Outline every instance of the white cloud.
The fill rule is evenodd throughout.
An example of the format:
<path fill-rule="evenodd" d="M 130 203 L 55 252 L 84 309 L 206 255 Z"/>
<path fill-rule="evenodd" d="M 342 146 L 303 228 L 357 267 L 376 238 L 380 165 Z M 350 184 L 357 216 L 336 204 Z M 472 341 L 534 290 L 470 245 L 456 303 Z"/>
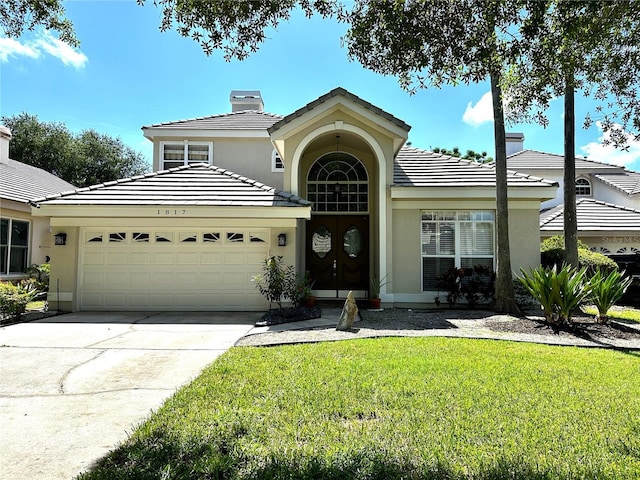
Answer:
<path fill-rule="evenodd" d="M 65 43 L 54 37 L 48 32 L 45 31 L 37 40 L 31 42 L 23 43 L 11 38 L 0 37 L 0 61 L 7 62 L 10 57 L 26 56 L 32 58 L 40 58 L 43 53 L 48 54 L 62 61 L 64 65 L 71 66 L 77 69 L 83 68 L 88 61 L 87 56 L 82 52 L 71 47 Z"/>
<path fill-rule="evenodd" d="M 476 127 L 493 121 L 493 108 L 491 92 L 486 92 L 476 104 L 474 107 L 471 102 L 468 103 L 462 118 L 464 122 L 472 126 Z"/>
<path fill-rule="evenodd" d="M 602 132 L 602 126 L 600 122 L 595 122 L 601 134 L 597 141 L 591 142 L 579 148 L 586 154 L 588 159 L 605 163 L 623 166 L 636 171 L 640 169 L 640 137 L 630 136 L 627 146 L 628 148 L 624 150 L 616 148 L 612 145 L 606 145 L 603 143 L 611 138 L 609 132 Z"/>
<path fill-rule="evenodd" d="M 19 41 L 11 38 L 0 37 L 0 61 L 4 62 L 8 61 L 9 57 L 26 56 L 33 58 L 37 58 L 40 56 L 40 52 L 30 46 L 21 44 Z"/>
<path fill-rule="evenodd" d="M 55 38 L 50 33 L 45 32 L 44 36 L 36 42 L 38 46 L 39 46 L 51 55 L 60 59 L 64 65 L 70 65 L 76 68 L 76 69 L 83 68 L 88 60 L 87 56 L 83 53 L 74 49 L 67 44 Z"/>

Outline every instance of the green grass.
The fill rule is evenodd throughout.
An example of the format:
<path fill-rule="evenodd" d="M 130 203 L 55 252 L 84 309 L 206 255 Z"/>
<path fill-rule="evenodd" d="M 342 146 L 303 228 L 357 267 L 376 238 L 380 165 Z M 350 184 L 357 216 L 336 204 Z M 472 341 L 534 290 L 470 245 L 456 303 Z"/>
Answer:
<path fill-rule="evenodd" d="M 47 302 L 44 300 L 41 301 L 35 301 L 28 303 L 26 308 L 28 310 L 26 311 L 42 310 Z"/>
<path fill-rule="evenodd" d="M 608 317 L 611 319 L 615 319 L 626 320 L 635 322 L 640 323 L 640 310 L 634 308 L 628 307 L 617 307 L 613 306 L 608 312 Z M 590 315 L 596 315 L 598 312 L 596 308 L 592 306 L 583 306 L 582 309 L 584 312 Z"/>
<path fill-rule="evenodd" d="M 640 479 L 640 357 L 635 353 L 481 340 L 433 338 L 399 339 L 388 338 L 264 348 L 232 348 L 190 385 L 180 390 L 124 443 L 80 479 L 389 479 Z"/>

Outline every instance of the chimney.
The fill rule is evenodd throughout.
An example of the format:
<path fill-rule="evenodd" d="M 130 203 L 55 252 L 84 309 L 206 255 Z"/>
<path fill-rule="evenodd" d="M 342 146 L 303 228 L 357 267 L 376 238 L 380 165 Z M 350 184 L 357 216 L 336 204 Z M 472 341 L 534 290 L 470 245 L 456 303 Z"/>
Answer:
<path fill-rule="evenodd" d="M 524 133 L 511 133 L 506 133 L 506 155 L 508 156 L 520 152 L 524 150 Z"/>
<path fill-rule="evenodd" d="M 10 129 L 0 124 L 0 163 L 7 164 L 9 159 L 9 143 L 12 136 Z"/>
<path fill-rule="evenodd" d="M 264 111 L 264 105 L 262 99 L 260 90 L 235 90 L 230 92 L 230 100 L 232 108 L 232 112 L 235 112 L 247 110 Z"/>

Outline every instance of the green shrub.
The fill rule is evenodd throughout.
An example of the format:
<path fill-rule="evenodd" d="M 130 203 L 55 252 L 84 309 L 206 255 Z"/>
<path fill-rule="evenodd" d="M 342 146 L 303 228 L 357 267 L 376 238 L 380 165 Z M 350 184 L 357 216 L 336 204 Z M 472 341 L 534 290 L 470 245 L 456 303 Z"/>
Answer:
<path fill-rule="evenodd" d="M 564 235 L 555 235 L 544 240 L 541 244 L 541 252 L 559 249 L 564 250 L 565 246 L 564 241 Z M 588 245 L 578 239 L 578 249 L 589 249 Z"/>
<path fill-rule="evenodd" d="M 598 311 L 596 318 L 599 323 L 608 323 L 607 312 L 623 295 L 632 282 L 632 278 L 623 276 L 625 275 L 615 270 L 610 272 L 606 275 L 598 270 L 591 280 L 591 300 L 596 307 Z"/>
<path fill-rule="evenodd" d="M 618 270 L 618 265 L 611 259 L 605 255 L 585 249 L 579 249 L 578 252 L 580 267 L 585 267 L 590 274 L 594 274 L 598 271 L 610 272 Z"/>
<path fill-rule="evenodd" d="M 558 271 L 555 266 L 551 268 L 542 266 L 525 271 L 521 269 L 520 281 L 533 297 L 540 302 L 547 323 L 558 325 L 571 321 L 572 314 L 589 296 L 591 289 L 590 283 L 586 278 L 586 268 L 576 269 L 566 264 Z"/>
<path fill-rule="evenodd" d="M 271 304 L 275 302 L 281 309 L 283 299 L 291 296 L 292 292 L 296 287 L 291 285 L 295 283 L 295 273 L 292 266 L 283 266 L 283 256 L 270 256 L 264 260 L 263 267 L 263 273 L 253 277 L 256 287 L 269 303 L 269 307 L 271 310 Z"/>
<path fill-rule="evenodd" d="M 20 321 L 26 310 L 27 305 L 37 297 L 41 293 L 32 282 L 22 282 L 17 285 L 10 282 L 0 282 L 0 315 L 14 321 Z"/>
<path fill-rule="evenodd" d="M 578 262 L 580 268 L 586 267 L 589 273 L 593 274 L 600 269 L 608 272 L 617 270 L 618 266 L 614 261 L 605 255 L 590 251 L 588 245 L 578 239 Z M 555 267 L 560 270 L 563 264 L 567 261 L 564 248 L 564 236 L 557 235 L 544 240 L 541 244 L 541 264 L 545 267 Z"/>
<path fill-rule="evenodd" d="M 33 279 L 38 289 L 42 292 L 46 292 L 49 290 L 50 268 L 50 264 L 45 263 L 43 264 L 34 264 L 27 268 L 25 272 Z"/>
<path fill-rule="evenodd" d="M 450 268 L 437 278 L 436 283 L 439 291 L 446 291 L 446 298 L 450 307 L 453 307 L 460 297 L 464 297 L 469 307 L 474 308 L 481 301 L 488 302 L 493 300 L 495 289 L 495 276 L 490 267 L 482 265 L 477 265 L 472 268 Z M 439 297 L 436 302 L 439 303 Z"/>

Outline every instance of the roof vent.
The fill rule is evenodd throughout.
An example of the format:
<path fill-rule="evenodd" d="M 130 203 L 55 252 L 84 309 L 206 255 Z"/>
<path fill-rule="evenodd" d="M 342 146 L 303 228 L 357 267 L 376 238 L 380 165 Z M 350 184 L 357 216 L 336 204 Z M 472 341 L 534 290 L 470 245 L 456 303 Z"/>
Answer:
<path fill-rule="evenodd" d="M 7 164 L 9 159 L 9 143 L 11 139 L 12 135 L 10 129 L 0 124 L 0 163 Z"/>
<path fill-rule="evenodd" d="M 520 152 L 524 150 L 524 133 L 519 133 L 511 132 L 505 134 L 506 146 L 506 155 L 508 156 Z"/>
<path fill-rule="evenodd" d="M 248 110 L 264 111 L 264 106 L 260 90 L 233 90 L 230 95 L 230 100 L 233 112 Z"/>

